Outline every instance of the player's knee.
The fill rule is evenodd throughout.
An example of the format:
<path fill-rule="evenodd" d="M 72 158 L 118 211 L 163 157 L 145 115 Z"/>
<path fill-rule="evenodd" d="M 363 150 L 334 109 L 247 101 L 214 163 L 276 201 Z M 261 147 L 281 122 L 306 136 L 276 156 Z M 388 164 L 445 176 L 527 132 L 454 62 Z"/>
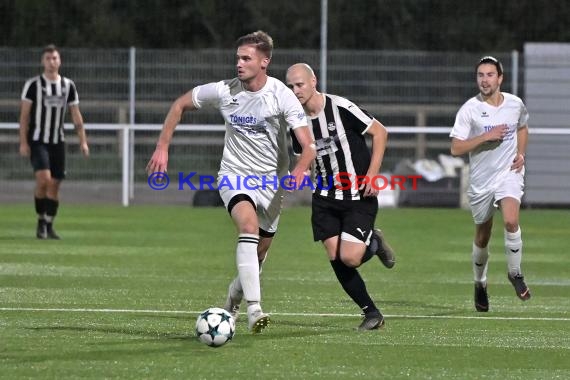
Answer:
<path fill-rule="evenodd" d="M 349 267 L 354 268 L 356 268 L 361 265 L 362 257 L 358 257 L 357 255 L 353 255 L 341 254 L 341 259 L 344 264 Z"/>
<path fill-rule="evenodd" d="M 480 248 L 484 248 L 488 246 L 490 238 L 490 236 L 484 235 L 477 235 L 474 240 L 476 246 Z"/>
<path fill-rule="evenodd" d="M 243 222 L 238 226 L 239 232 L 240 233 L 250 234 L 254 234 L 255 235 L 259 233 L 259 228 L 257 223 L 253 222 Z"/>
<path fill-rule="evenodd" d="M 519 227 L 518 221 L 514 220 L 505 220 L 504 226 L 506 230 L 507 231 L 513 233 L 517 231 Z"/>
<path fill-rule="evenodd" d="M 47 191 L 51 193 L 57 194 L 59 191 L 60 186 L 60 182 L 59 180 L 51 179 L 47 182 Z"/>
<path fill-rule="evenodd" d="M 48 190 L 49 180 L 50 179 L 42 178 L 37 178 L 36 181 L 36 188 L 40 191 L 44 193 Z"/>

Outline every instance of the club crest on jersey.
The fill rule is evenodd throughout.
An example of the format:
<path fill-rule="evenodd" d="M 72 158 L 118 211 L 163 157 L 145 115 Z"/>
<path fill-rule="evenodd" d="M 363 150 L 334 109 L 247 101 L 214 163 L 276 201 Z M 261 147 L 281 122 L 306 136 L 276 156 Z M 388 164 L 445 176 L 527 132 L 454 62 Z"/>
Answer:
<path fill-rule="evenodd" d="M 334 131 L 336 128 L 336 124 L 333 122 L 329 122 L 327 125 L 327 129 L 330 131 Z"/>

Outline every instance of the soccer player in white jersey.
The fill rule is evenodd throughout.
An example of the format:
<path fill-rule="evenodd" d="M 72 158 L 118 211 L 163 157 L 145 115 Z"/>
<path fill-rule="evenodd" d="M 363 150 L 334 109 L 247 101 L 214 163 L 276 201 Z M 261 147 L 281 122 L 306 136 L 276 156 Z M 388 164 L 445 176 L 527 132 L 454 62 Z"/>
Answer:
<path fill-rule="evenodd" d="M 360 185 L 355 181 L 356 176 L 371 178 L 377 175 L 381 166 L 387 140 L 387 130 L 381 123 L 365 111 L 349 100 L 339 96 L 321 93 L 316 89 L 317 79 L 311 67 L 304 63 L 293 64 L 287 71 L 286 81 L 305 109 L 316 141 L 317 155 L 314 167 L 315 171 L 314 190 L 312 198 L 312 225 L 314 240 L 321 241 L 326 251 L 332 268 L 339 282 L 347 294 L 360 308 L 364 317 L 358 330 L 375 330 L 384 326 L 384 317 L 368 293 L 365 283 L 357 268 L 376 255 L 386 267 L 391 268 L 395 265 L 395 254 L 383 237 L 382 231 L 373 229 L 378 209 L 378 186 L 373 186 L 370 180 Z M 370 136 L 372 140 L 372 153 L 368 148 L 364 135 Z M 339 183 L 340 179 L 344 181 L 345 186 Z"/>
<path fill-rule="evenodd" d="M 173 103 L 166 118 L 154 153 L 147 166 L 147 173 L 166 172 L 168 160 L 168 147 L 174 131 L 184 111 L 210 107 L 217 108 L 224 119 L 226 127 L 225 143 L 218 178 L 218 187 L 221 197 L 239 232 L 236 254 L 238 276 L 231 282 L 225 308 L 236 316 L 243 297 L 247 303 L 248 326 L 252 333 L 259 333 L 268 325 L 269 317 L 261 308 L 260 267 L 265 259 L 278 225 L 283 196 L 283 186 L 275 186 L 276 180 L 288 174 L 289 161 L 288 150 L 289 134 L 291 130 L 302 147 L 302 154 L 291 174 L 297 186 L 301 183 L 315 156 L 315 147 L 303 108 L 292 92 L 280 81 L 267 75 L 267 68 L 271 60 L 273 45 L 272 38 L 262 30 L 238 38 L 236 43 L 237 49 L 236 60 L 237 78 L 199 85 L 180 97 Z M 246 187 L 242 182 L 245 176 L 251 176 Z M 293 188 L 295 184 L 291 183 L 286 188 Z"/>
<path fill-rule="evenodd" d="M 487 273 L 489 254 L 488 244 L 491 236 L 494 212 L 498 207 L 502 212 L 504 227 L 504 242 L 508 271 L 508 278 L 514 287 L 517 296 L 524 301 L 530 299 L 531 293 L 524 281 L 521 269 L 522 247 L 521 230 L 519 224 L 519 214 L 524 185 L 524 166 L 528 135 L 528 112 L 521 99 L 511 94 L 499 91 L 503 78 L 503 66 L 495 57 L 486 56 L 479 61 L 476 67 L 477 83 L 480 93 L 466 102 L 457 113 L 454 126 L 450 134 L 452 155 L 456 156 L 469 153 L 470 171 L 469 200 L 475 225 L 475 235 L 472 248 L 472 261 L 475 284 L 474 300 L 476 311 L 487 312 L 489 308 L 487 289 Z"/>

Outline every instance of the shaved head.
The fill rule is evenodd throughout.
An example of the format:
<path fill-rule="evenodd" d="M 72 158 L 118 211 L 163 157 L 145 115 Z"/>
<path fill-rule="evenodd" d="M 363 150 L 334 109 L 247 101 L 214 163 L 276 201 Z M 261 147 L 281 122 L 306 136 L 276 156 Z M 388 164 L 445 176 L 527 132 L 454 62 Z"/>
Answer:
<path fill-rule="evenodd" d="M 321 104 L 320 97 L 314 97 L 314 95 L 319 94 L 316 88 L 317 86 L 317 79 L 311 66 L 305 63 L 296 63 L 289 67 L 286 73 L 286 84 L 294 93 L 297 98 L 303 106 L 306 112 L 311 114 L 313 109 L 320 109 Z"/>
<path fill-rule="evenodd" d="M 304 63 L 296 63 L 288 68 L 287 73 L 287 75 L 294 73 L 292 72 L 297 72 L 300 70 L 304 71 L 310 78 L 316 77 L 313 70 L 308 64 Z"/>

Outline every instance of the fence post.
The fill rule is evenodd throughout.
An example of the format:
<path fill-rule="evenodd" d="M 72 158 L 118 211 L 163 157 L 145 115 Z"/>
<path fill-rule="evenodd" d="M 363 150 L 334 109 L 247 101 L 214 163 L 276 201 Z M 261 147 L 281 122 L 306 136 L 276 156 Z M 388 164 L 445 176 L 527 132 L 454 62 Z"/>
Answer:
<path fill-rule="evenodd" d="M 419 159 L 425 158 L 426 154 L 426 145 L 427 145 L 425 133 L 416 133 L 416 151 L 415 155 L 416 160 Z M 427 111 L 424 109 L 418 109 L 416 113 L 416 119 L 415 121 L 416 127 L 425 127 L 427 124 L 427 114 L 426 116 Z"/>
<path fill-rule="evenodd" d="M 511 53 L 511 57 L 512 65 L 511 70 L 512 80 L 511 78 L 512 84 L 512 94 L 518 96 L 518 92 L 519 70 L 519 54 L 517 50 L 513 50 Z"/>
<path fill-rule="evenodd" d="M 127 116 L 127 110 L 122 104 L 118 108 L 118 123 L 122 128 L 117 129 L 117 133 L 120 143 L 120 147 L 119 154 L 121 158 L 122 166 L 122 205 L 126 207 L 129 205 L 129 144 L 130 137 Z"/>
<path fill-rule="evenodd" d="M 134 150 L 135 132 L 134 128 L 135 124 L 135 113 L 136 91 L 135 93 L 136 85 L 136 48 L 131 46 L 129 53 L 129 121 L 130 141 L 128 158 L 129 158 L 129 198 L 134 200 Z"/>
<path fill-rule="evenodd" d="M 122 191 L 122 205 L 126 207 L 129 206 L 129 150 L 130 142 L 129 144 L 130 136 L 130 128 L 128 124 L 123 124 L 122 127 Z"/>

